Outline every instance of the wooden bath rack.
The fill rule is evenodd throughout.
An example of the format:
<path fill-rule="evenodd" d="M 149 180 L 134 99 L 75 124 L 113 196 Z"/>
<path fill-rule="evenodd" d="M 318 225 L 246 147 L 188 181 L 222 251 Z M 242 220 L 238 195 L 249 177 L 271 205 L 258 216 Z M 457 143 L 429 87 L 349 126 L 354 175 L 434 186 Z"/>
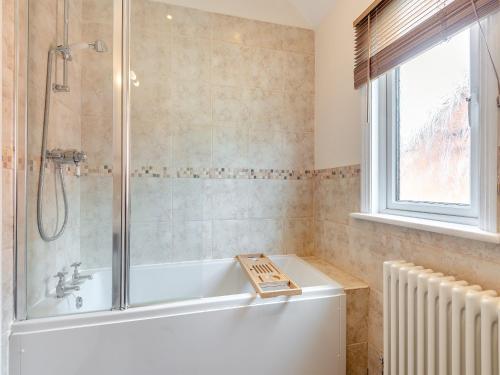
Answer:
<path fill-rule="evenodd" d="M 260 253 L 258 254 L 237 255 L 236 258 L 249 278 L 251 283 L 258 294 L 263 298 L 268 298 L 280 296 L 289 296 L 302 294 L 302 289 L 289 277 L 278 268 L 265 254 Z"/>

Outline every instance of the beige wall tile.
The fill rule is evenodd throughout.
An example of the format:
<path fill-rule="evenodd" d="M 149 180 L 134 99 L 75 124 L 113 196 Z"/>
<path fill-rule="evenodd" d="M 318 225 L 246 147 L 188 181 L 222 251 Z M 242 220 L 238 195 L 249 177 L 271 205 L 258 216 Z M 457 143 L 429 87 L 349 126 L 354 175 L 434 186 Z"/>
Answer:
<path fill-rule="evenodd" d="M 226 258 L 234 256 L 241 253 L 243 249 L 248 248 L 250 242 L 249 233 L 249 222 L 246 220 L 213 220 L 213 243 L 212 254 L 213 258 Z"/>
<path fill-rule="evenodd" d="M 280 91 L 272 91 L 259 88 L 245 90 L 245 98 L 249 115 L 248 119 L 250 128 L 254 130 L 279 130 L 283 127 L 284 107 L 283 93 Z"/>
<path fill-rule="evenodd" d="M 282 49 L 283 45 L 283 27 L 274 24 L 235 17 L 226 15 L 214 14 L 212 18 L 213 26 L 213 39 L 234 43 L 244 44 L 250 46 L 260 47 L 278 50 Z"/>
<path fill-rule="evenodd" d="M 131 226 L 130 239 L 130 259 L 131 265 L 145 265 L 150 264 L 165 263 L 172 259 L 172 221 L 165 222 L 141 222 Z"/>
<path fill-rule="evenodd" d="M 103 139 L 108 140 L 112 139 L 113 134 L 112 123 L 112 119 L 113 118 L 99 115 L 82 115 L 81 122 L 81 143 L 82 149 L 88 154 L 88 164 L 96 166 L 105 165 L 112 165 L 113 155 L 113 150 L 109 142 L 95 141 Z M 134 155 L 133 150 L 131 155 Z"/>
<path fill-rule="evenodd" d="M 347 345 L 359 343 L 363 343 L 368 341 L 368 336 L 367 332 L 368 326 L 369 298 L 370 293 L 369 288 L 363 288 L 359 289 L 354 289 L 346 290 L 347 312 Z"/>
<path fill-rule="evenodd" d="M 367 343 L 360 343 L 347 346 L 346 365 L 346 375 L 366 375 L 368 366 L 367 359 Z"/>
<path fill-rule="evenodd" d="M 172 217 L 172 180 L 165 178 L 157 178 L 151 177 L 143 178 L 133 177 L 130 179 L 131 191 L 131 213 L 130 218 L 132 225 L 137 222 L 145 222 L 170 221 Z"/>
<path fill-rule="evenodd" d="M 275 219 L 284 217 L 285 211 L 284 187 L 286 182 L 279 180 L 254 180 L 249 182 L 249 217 L 255 219 L 261 218 L 264 219 Z"/>
<path fill-rule="evenodd" d="M 161 168 L 170 166 L 172 163 L 172 154 L 173 150 L 171 129 L 166 121 L 158 120 L 131 118 L 131 141 L 130 139 L 131 148 L 130 157 L 133 170 L 148 166 L 156 166 Z M 90 139 L 89 143 L 94 142 Z"/>
<path fill-rule="evenodd" d="M 285 130 L 297 132 L 314 132 L 314 97 L 311 93 L 298 91 L 285 91 L 283 107 L 283 113 L 282 128 Z"/>
<path fill-rule="evenodd" d="M 212 201 L 209 192 L 209 182 L 201 179 L 173 179 L 172 182 L 173 187 L 172 188 L 172 202 L 173 216 L 174 220 L 192 220 L 207 220 L 211 219 L 213 215 L 212 208 Z"/>
<path fill-rule="evenodd" d="M 282 90 L 286 79 L 285 68 L 285 53 L 281 51 L 257 48 L 250 48 L 244 50 L 245 65 L 244 70 L 244 84 L 248 87 L 255 87 L 267 90 Z"/>
<path fill-rule="evenodd" d="M 288 51 L 299 52 L 309 54 L 314 54 L 314 46 L 315 42 L 314 37 L 314 31 L 311 30 L 292 27 L 283 27 L 283 49 Z"/>
<path fill-rule="evenodd" d="M 153 77 L 171 78 L 171 73 L 172 57 L 175 50 L 172 41 L 171 34 L 166 31 L 153 31 L 138 29 L 135 33 L 133 32 L 131 36 L 130 47 L 130 68 L 137 74 L 140 81 L 144 80 L 146 75 Z"/>
<path fill-rule="evenodd" d="M 13 169 L 2 168 L 2 245 L 1 250 L 9 250 L 14 248 L 14 173 Z"/>
<path fill-rule="evenodd" d="M 212 131 L 210 127 L 199 127 L 189 126 L 175 129 L 173 133 L 173 148 L 172 165 L 178 167 L 210 167 L 212 163 Z"/>
<path fill-rule="evenodd" d="M 246 67 L 246 63 L 245 59 L 248 54 L 249 48 L 237 44 L 215 41 L 213 41 L 212 60 L 212 83 L 216 85 L 227 86 L 242 87 L 245 82 Z"/>
<path fill-rule="evenodd" d="M 98 226 L 95 221 L 82 221 L 80 231 L 81 235 L 80 240 L 80 247 L 82 264 L 86 269 L 108 267 L 112 264 L 112 223 L 102 220 Z"/>
<path fill-rule="evenodd" d="M 156 122 L 168 126 L 173 119 L 173 115 L 171 109 L 172 94 L 169 81 L 164 77 L 145 76 L 142 78 L 138 75 L 140 82 L 140 87 L 132 87 L 131 94 L 131 107 L 130 111 L 131 121 L 131 126 L 135 128 L 141 126 L 148 128 L 140 123 L 144 120 Z M 181 108 L 177 110 L 177 117 L 182 118 L 182 111 L 186 110 Z"/>
<path fill-rule="evenodd" d="M 283 227 L 283 223 L 281 219 L 251 219 L 249 222 L 249 231 L 248 235 L 249 241 L 248 246 L 240 250 L 248 253 L 261 252 L 268 254 L 279 254 L 283 253 L 282 249 Z"/>
<path fill-rule="evenodd" d="M 249 200 L 249 188 L 248 181 L 244 180 L 210 180 L 208 183 L 208 190 L 212 203 L 212 217 L 216 220 L 241 219 L 248 218 Z"/>
<path fill-rule="evenodd" d="M 279 165 L 281 167 L 287 169 L 292 169 L 296 170 L 305 169 L 314 170 L 314 135 L 312 132 L 306 133 L 300 133 L 284 132 L 282 135 L 282 160 Z"/>
<path fill-rule="evenodd" d="M 175 261 L 183 261 L 205 259 L 211 257 L 212 243 L 212 221 L 191 221 L 175 220 L 173 223 L 173 235 L 172 260 Z"/>
<path fill-rule="evenodd" d="M 284 186 L 284 198 L 286 203 L 285 210 L 285 216 L 289 218 L 304 218 L 312 216 L 312 204 L 311 204 L 313 197 L 313 184 L 311 180 L 291 180 L 286 184 Z"/>
<path fill-rule="evenodd" d="M 113 182 L 111 176 L 86 176 L 85 178 L 81 178 L 80 188 L 81 196 L 81 207 L 83 207 L 80 213 L 80 220 L 82 221 L 98 223 L 101 225 L 105 223 L 111 223 L 112 219 L 112 212 Z"/>
<path fill-rule="evenodd" d="M 382 375 L 383 373 L 383 364 L 381 358 L 383 357 L 383 353 L 375 349 L 372 345 L 368 345 L 368 364 L 369 374 Z"/>
<path fill-rule="evenodd" d="M 276 131 L 256 130 L 250 130 L 249 137 L 249 158 L 252 162 L 252 167 L 260 169 L 267 169 L 276 168 L 276 166 L 280 164 L 282 150 L 281 145 L 281 133 Z"/>
<path fill-rule="evenodd" d="M 211 36 L 212 29 L 211 20 L 211 14 L 206 12 L 201 11 L 194 9 L 173 6 L 169 6 L 169 12 L 172 16 L 171 24 L 174 34 L 189 37 L 201 37 L 206 38 Z"/>
<path fill-rule="evenodd" d="M 176 36 L 173 40 L 172 57 L 172 75 L 176 80 L 199 81 L 210 82 L 211 58 L 211 44 L 210 39 L 196 39 Z"/>
<path fill-rule="evenodd" d="M 212 86 L 213 120 L 215 124 L 223 126 L 242 128 L 246 128 L 249 120 L 252 103 L 247 96 L 245 90 L 239 87 L 223 86 Z"/>
<path fill-rule="evenodd" d="M 248 130 L 239 128 L 225 127 L 213 127 L 213 167 L 238 168 L 242 168 L 251 165 L 251 162 L 248 158 L 249 141 Z"/>
<path fill-rule="evenodd" d="M 314 243 L 313 220 L 312 218 L 300 218 L 296 219 L 285 219 L 283 225 L 284 225 L 283 234 L 283 251 L 288 254 L 294 254 L 302 256 L 312 255 L 314 249 Z"/>
<path fill-rule="evenodd" d="M 314 93 L 314 86 L 315 64 L 314 55 L 308 55 L 288 52 L 285 56 L 285 68 L 287 73 L 285 77 L 285 90 L 294 91 L 301 91 L 310 93 Z"/>
<path fill-rule="evenodd" d="M 82 0 L 82 21 L 87 23 L 90 22 L 97 22 L 103 24 L 112 25 L 113 21 L 113 0 Z M 136 8 L 135 4 L 142 0 L 132 0 L 132 9 Z"/>
<path fill-rule="evenodd" d="M 204 125 L 210 124 L 212 120 L 211 99 L 211 91 L 209 85 L 198 82 L 183 82 L 177 81 L 172 83 L 171 110 L 171 114 L 172 120 L 175 124 Z"/>

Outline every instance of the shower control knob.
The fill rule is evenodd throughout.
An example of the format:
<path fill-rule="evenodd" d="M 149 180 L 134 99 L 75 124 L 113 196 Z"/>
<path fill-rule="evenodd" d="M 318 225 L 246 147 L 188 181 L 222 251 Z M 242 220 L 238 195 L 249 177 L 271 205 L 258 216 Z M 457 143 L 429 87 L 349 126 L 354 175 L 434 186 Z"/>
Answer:
<path fill-rule="evenodd" d="M 83 162 L 87 160 L 87 154 L 83 151 L 74 151 L 73 154 L 73 158 L 74 162 L 78 164 L 79 163 Z"/>

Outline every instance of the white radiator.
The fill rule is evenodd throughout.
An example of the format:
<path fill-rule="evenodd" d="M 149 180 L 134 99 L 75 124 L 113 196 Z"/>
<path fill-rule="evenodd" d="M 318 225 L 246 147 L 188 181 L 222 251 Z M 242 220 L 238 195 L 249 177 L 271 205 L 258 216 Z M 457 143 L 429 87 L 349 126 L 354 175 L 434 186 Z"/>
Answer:
<path fill-rule="evenodd" d="M 483 291 L 481 287 L 433 271 L 404 261 L 384 262 L 384 375 L 500 375 L 499 362 L 499 339 L 500 299 L 494 291 Z"/>

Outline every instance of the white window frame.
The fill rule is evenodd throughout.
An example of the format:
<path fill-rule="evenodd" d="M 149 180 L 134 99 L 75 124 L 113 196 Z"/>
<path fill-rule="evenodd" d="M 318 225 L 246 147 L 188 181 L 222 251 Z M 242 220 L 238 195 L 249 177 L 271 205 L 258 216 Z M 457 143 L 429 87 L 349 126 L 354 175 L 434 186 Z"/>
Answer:
<path fill-rule="evenodd" d="M 428 220 L 435 222 L 454 223 L 478 228 L 483 231 L 497 233 L 497 214 L 496 210 L 497 190 L 497 138 L 498 110 L 495 105 L 496 85 L 483 42 L 480 38 L 477 26 L 473 26 L 471 34 L 471 54 L 479 57 L 471 61 L 472 78 L 471 130 L 472 153 L 471 178 L 477 182 L 471 186 L 472 209 L 466 209 L 457 205 L 428 204 L 396 202 L 388 197 L 395 197 L 393 187 L 387 188 L 387 179 L 392 177 L 387 172 L 387 165 L 392 165 L 392 154 L 387 157 L 385 140 L 387 136 L 386 129 L 391 129 L 394 119 L 387 116 L 387 112 L 394 103 L 387 103 L 388 98 L 392 101 L 396 73 L 391 72 L 371 83 L 370 96 L 366 95 L 367 86 L 362 90 L 363 112 L 362 132 L 361 199 L 362 214 L 359 218 L 367 218 L 371 215 L 386 215 L 390 218 L 405 217 Z M 483 22 L 492 46 L 499 44 L 499 27 L 488 28 L 488 24 L 495 25 L 492 16 Z"/>

